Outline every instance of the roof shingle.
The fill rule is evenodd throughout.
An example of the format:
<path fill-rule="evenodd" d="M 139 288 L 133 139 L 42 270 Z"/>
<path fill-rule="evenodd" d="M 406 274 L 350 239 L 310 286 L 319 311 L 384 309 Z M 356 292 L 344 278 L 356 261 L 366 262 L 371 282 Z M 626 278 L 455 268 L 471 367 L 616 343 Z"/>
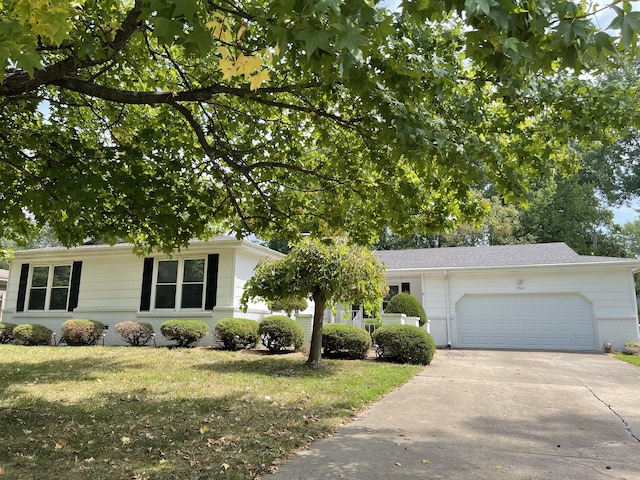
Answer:
<path fill-rule="evenodd" d="M 385 262 L 387 270 L 408 269 L 467 268 L 526 266 L 581 264 L 633 262 L 635 260 L 626 258 L 579 255 L 566 244 L 560 243 L 491 246 L 473 247 L 453 247 L 378 251 L 374 252 Z"/>

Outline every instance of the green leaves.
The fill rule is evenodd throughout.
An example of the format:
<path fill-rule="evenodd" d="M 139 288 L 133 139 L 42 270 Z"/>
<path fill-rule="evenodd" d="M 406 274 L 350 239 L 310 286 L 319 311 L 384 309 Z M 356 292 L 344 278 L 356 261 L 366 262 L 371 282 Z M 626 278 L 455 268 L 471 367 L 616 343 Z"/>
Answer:
<path fill-rule="evenodd" d="M 618 30 L 620 31 L 622 45 L 627 49 L 635 50 L 638 33 L 640 30 L 640 12 L 636 11 L 631 11 L 627 8 L 621 8 L 616 5 L 611 5 L 612 10 L 616 12 L 616 16 L 612 21 L 608 28 Z"/>
<path fill-rule="evenodd" d="M 307 57 L 311 56 L 318 50 L 330 51 L 331 47 L 330 41 L 335 37 L 334 33 L 317 29 L 312 24 L 307 24 L 303 29 L 296 33 L 295 38 L 304 42 Z"/>
<path fill-rule="evenodd" d="M 370 308 L 379 304 L 387 291 L 386 281 L 383 274 L 384 268 L 380 261 L 366 248 L 348 244 L 345 239 L 338 238 L 332 239 L 326 238 L 321 240 L 306 238 L 292 248 L 291 252 L 282 260 L 264 259 L 258 266 L 253 277 L 246 283 L 241 303 L 245 308 L 250 300 L 256 298 L 268 301 L 288 301 L 297 299 L 308 298 L 316 291 L 322 291 L 326 299 L 344 303 L 358 303 L 365 304 Z"/>
<path fill-rule="evenodd" d="M 81 6 L 68 2 L 5 2 L 0 27 L 0 62 L 3 66 L 0 96 L 3 121 L 0 125 L 0 223 L 17 231 L 26 231 L 29 216 L 51 224 L 67 246 L 83 241 L 88 236 L 110 241 L 131 240 L 143 248 L 177 249 L 191 239 L 221 232 L 298 240 L 302 231 L 322 235 L 348 235 L 360 243 L 370 243 L 386 224 L 399 233 L 434 232 L 481 218 L 486 208 L 474 192 L 488 186 L 511 200 L 523 200 L 536 178 L 574 169 L 577 154 L 569 145 L 610 140 L 618 129 L 639 123 L 635 80 L 625 80 L 602 89 L 591 79 L 626 54 L 623 46 L 636 43 L 637 15 L 622 4 L 613 26 L 622 32 L 619 39 L 596 29 L 585 4 L 547 0 L 527 4 L 489 0 L 405 2 L 403 12 L 390 12 L 363 0 L 306 2 L 257 0 L 219 5 L 214 2 L 162 0 L 124 4 L 117 0 L 86 0 Z M 30 25 L 38 18 L 46 18 L 51 10 L 52 25 Z"/>

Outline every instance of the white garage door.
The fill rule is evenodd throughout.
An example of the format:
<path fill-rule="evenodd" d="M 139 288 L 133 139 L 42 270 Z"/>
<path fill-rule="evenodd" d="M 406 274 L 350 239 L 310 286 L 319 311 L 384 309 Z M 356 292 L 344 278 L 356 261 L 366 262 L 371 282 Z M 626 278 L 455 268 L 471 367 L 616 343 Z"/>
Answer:
<path fill-rule="evenodd" d="M 457 346 L 471 348 L 547 349 L 552 350 L 596 350 L 596 342 L 592 309 L 590 302 L 576 294 L 515 294 L 511 295 L 466 295 L 456 304 Z"/>

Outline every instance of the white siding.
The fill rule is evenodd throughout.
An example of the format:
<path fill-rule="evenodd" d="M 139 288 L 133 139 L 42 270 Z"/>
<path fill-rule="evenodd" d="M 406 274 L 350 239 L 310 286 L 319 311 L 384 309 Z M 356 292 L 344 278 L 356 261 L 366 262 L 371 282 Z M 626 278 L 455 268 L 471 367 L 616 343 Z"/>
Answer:
<path fill-rule="evenodd" d="M 83 261 L 79 298 L 77 310 L 120 310 L 124 309 L 133 312 L 138 310 L 140 303 L 143 258 L 127 254 L 118 254 L 106 256 L 84 256 L 73 259 Z"/>
<path fill-rule="evenodd" d="M 242 251 L 237 251 L 235 258 L 234 281 L 234 299 L 236 306 L 239 302 L 244 292 L 244 285 L 249 279 L 253 277 L 255 268 L 264 257 L 258 255 L 254 252 Z M 266 303 L 256 301 L 245 314 L 243 312 L 240 316 L 252 318 L 257 320 L 271 313 Z"/>
<path fill-rule="evenodd" d="M 277 252 L 236 240 L 224 240 L 220 242 L 197 242 L 171 258 L 177 259 L 205 257 L 210 254 L 219 254 L 216 306 L 213 312 L 195 309 L 181 310 L 162 310 L 139 312 L 140 305 L 143 267 L 143 258 L 133 254 L 131 247 L 123 246 L 91 246 L 72 249 L 46 249 L 17 252 L 11 266 L 3 320 L 12 323 L 40 323 L 59 333 L 61 324 L 69 318 L 85 318 L 100 321 L 110 326 L 105 335 L 105 344 L 123 344 L 115 332 L 114 325 L 122 321 L 135 320 L 151 323 L 155 328 L 157 345 L 166 344 L 160 333 L 159 326 L 163 321 L 174 318 L 186 318 L 203 320 L 208 323 L 212 332 L 218 318 L 241 315 L 256 319 L 270 313 L 263 304 L 250 305 L 250 311 L 245 315 L 239 310 L 239 302 L 244 282 L 253 275 L 253 269 L 260 259 L 269 254 L 279 257 Z M 22 264 L 58 264 L 69 263 L 82 260 L 82 271 L 77 308 L 72 312 L 61 311 L 51 312 L 36 311 L 28 312 L 15 312 Z M 210 334 L 201 344 L 209 344 L 214 340 Z M 169 258 L 164 255 L 155 254 L 155 260 Z"/>
<path fill-rule="evenodd" d="M 565 294 L 580 295 L 591 305 L 595 326 L 592 334 L 596 350 L 603 350 L 603 342 L 612 342 L 614 350 L 622 350 L 624 342 L 638 339 L 638 328 L 633 276 L 628 266 L 590 265 L 560 265 L 545 267 L 456 269 L 450 270 L 441 269 L 421 271 L 423 291 L 413 289 L 416 282 L 412 280 L 412 294 L 422 302 L 431 324 L 431 332 L 437 344 L 443 346 L 450 342 L 456 347 L 456 304 L 466 295 L 490 296 L 516 294 Z M 402 279 L 414 279 L 416 274 L 388 271 L 387 276 L 389 284 L 396 284 Z"/>

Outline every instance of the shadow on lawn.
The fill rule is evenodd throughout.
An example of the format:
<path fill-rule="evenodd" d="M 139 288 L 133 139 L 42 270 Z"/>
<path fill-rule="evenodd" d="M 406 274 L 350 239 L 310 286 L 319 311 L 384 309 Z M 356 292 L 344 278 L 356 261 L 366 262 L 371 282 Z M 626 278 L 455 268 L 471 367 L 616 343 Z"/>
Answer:
<path fill-rule="evenodd" d="M 34 363 L 18 362 L 3 362 L 0 371 L 0 395 L 13 385 L 49 383 L 57 383 L 61 382 L 95 380 L 100 371 L 107 369 L 113 372 L 130 368 L 135 368 L 135 365 L 125 364 L 115 359 L 102 359 L 98 364 L 95 358 L 87 357 L 68 360 L 54 360 Z"/>
<path fill-rule="evenodd" d="M 214 397 L 159 399 L 143 389 L 133 389 L 125 393 L 102 395 L 75 403 L 54 402 L 22 396 L 16 404 L 0 409 L 0 464 L 7 478 L 83 480 L 87 479 L 188 479 L 217 478 L 248 479 L 268 470 L 273 461 L 306 444 L 311 436 L 316 436 L 329 428 L 314 415 L 329 416 L 332 408 L 294 405 L 276 405 L 264 399 L 249 398 L 243 393 Z"/>
<path fill-rule="evenodd" d="M 196 366 L 193 368 L 219 373 L 244 373 L 254 375 L 261 375 L 273 377 L 316 378 L 322 378 L 331 376 L 337 373 L 339 369 L 337 364 L 333 361 L 329 360 L 325 360 L 320 367 L 312 368 L 305 364 L 305 359 L 299 355 L 248 355 L 246 359 L 234 359 L 231 361 L 223 361 L 212 363 L 204 363 Z"/>

